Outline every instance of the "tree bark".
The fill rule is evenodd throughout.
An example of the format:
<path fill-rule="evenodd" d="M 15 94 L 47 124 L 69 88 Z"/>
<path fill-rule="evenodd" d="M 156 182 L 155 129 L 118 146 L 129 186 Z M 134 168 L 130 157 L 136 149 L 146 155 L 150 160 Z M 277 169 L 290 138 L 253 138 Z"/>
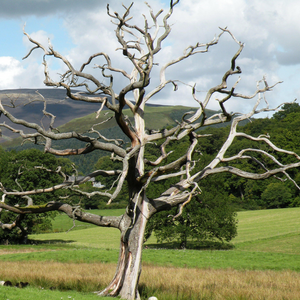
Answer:
<path fill-rule="evenodd" d="M 121 230 L 120 253 L 116 272 L 113 279 L 105 289 L 98 294 L 100 295 L 115 296 L 119 296 L 123 299 L 130 300 L 134 300 L 141 299 L 138 290 L 138 284 L 141 271 L 142 251 L 144 239 L 144 234 L 146 226 L 150 213 L 148 200 L 145 195 L 136 194 L 132 203 L 141 203 L 136 205 L 136 208 L 128 209 L 122 218 Z"/>

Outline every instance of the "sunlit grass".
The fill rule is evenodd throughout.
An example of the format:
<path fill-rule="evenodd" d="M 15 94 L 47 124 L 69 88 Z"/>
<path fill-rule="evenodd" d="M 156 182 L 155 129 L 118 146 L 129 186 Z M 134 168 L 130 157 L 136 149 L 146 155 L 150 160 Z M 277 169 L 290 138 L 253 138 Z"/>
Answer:
<path fill-rule="evenodd" d="M 55 290 L 51 291 L 35 287 L 28 287 L 25 289 L 20 289 L 8 287 L 1 287 L 0 294 L 0 300 L 38 300 L 36 299 L 43 300 L 108 300 L 104 297 L 100 297 L 95 294 L 91 293 L 82 293 L 75 291 L 61 291 Z"/>
<path fill-rule="evenodd" d="M 238 212 L 238 236 L 231 242 L 239 249 L 247 249 L 253 251 L 265 251 L 280 252 L 294 254 L 300 253 L 300 239 L 297 238 L 300 234 L 300 208 L 290 208 L 286 209 L 280 209 Z M 65 233 L 73 225 L 72 220 L 65 215 L 58 215 L 53 224 L 53 228 L 57 230 L 63 227 L 64 232 L 35 235 L 31 235 L 31 239 L 51 242 L 62 241 L 68 241 L 70 244 L 90 247 L 119 249 L 119 231 L 112 228 L 103 228 L 91 225 L 83 225 L 87 228 L 82 233 L 75 230 Z M 121 215 L 125 210 L 91 210 L 92 213 L 106 215 Z M 145 244 L 156 244 L 156 237 L 152 236 Z M 157 244 L 158 249 L 164 246 Z M 79 221 L 76 225 L 82 225 Z M 85 228 L 79 226 L 77 229 Z"/>
<path fill-rule="evenodd" d="M 300 234 L 298 233 L 294 234 L 290 234 L 284 235 L 277 237 L 273 237 L 265 239 L 254 241 L 256 242 L 248 242 L 240 243 L 236 245 L 236 250 L 263 252 L 281 253 L 288 254 L 295 254 L 300 255 Z"/>
<path fill-rule="evenodd" d="M 238 235 L 233 241 L 234 245 L 235 244 L 248 241 L 253 241 L 290 234 L 291 233 L 300 234 L 300 209 L 298 206 L 297 208 L 279 209 L 266 210 L 250 211 L 246 211 L 238 212 Z"/>
<path fill-rule="evenodd" d="M 231 268 L 239 270 L 289 270 L 300 271 L 300 254 L 293 254 L 266 252 L 261 252 L 245 250 L 212 251 L 186 250 L 150 249 L 143 250 L 143 262 L 148 265 L 188 268 L 203 268 L 224 269 Z M 21 253 L 13 253 L 4 255 L 0 255 L 0 268 L 3 261 L 18 262 L 29 261 L 38 262 L 43 261 L 47 262 L 76 263 L 117 263 L 118 255 L 118 249 L 88 248 L 75 247 L 71 248 L 44 251 L 40 251 Z"/>
<path fill-rule="evenodd" d="M 107 248 L 118 249 L 120 241 L 120 231 L 114 228 L 93 227 L 88 229 L 80 230 L 73 230 L 67 233 L 65 232 L 53 233 L 39 234 L 31 235 L 30 238 L 34 241 L 42 241 L 46 243 L 55 243 L 59 242 L 66 243 L 76 246 L 80 246 L 100 248 Z"/>
<path fill-rule="evenodd" d="M 41 261 L 51 262 L 84 263 L 94 263 L 98 262 L 107 263 L 116 263 L 118 258 L 119 253 L 117 249 L 89 248 L 83 248 L 71 247 L 47 251 L 47 249 L 34 251 L 34 247 L 32 252 L 28 252 L 22 253 L 15 252 L 3 255 L 2 256 L 0 250 L 0 267 L 1 265 L 1 261 L 9 261 L 13 262 L 18 261 L 32 261 L 36 262 Z"/>

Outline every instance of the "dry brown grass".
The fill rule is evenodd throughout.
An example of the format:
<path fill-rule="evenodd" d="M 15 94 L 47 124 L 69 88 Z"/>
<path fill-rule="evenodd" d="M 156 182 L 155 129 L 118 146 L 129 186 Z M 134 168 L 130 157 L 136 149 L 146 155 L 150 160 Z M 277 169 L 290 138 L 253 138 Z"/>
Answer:
<path fill-rule="evenodd" d="M 141 283 L 145 283 L 148 288 L 156 289 L 157 288 L 168 293 L 176 291 L 181 295 L 186 294 L 190 294 L 195 300 L 199 296 L 208 299 L 296 299 L 300 299 L 300 274 L 296 272 L 286 271 L 276 272 L 278 271 L 239 271 L 231 269 L 224 270 L 204 269 L 185 269 L 158 267 L 154 267 L 148 266 L 143 269 Z"/>
<path fill-rule="evenodd" d="M 159 299 L 253 299 L 300 299 L 300 273 L 289 271 L 248 271 L 201 269 L 188 269 L 167 267 L 163 267 L 144 265 L 140 283 L 142 287 L 146 287 L 149 292 L 155 292 Z M 85 264 L 46 262 L 0 262 L 0 280 L 23 281 L 28 281 L 33 285 L 48 288 L 52 286 L 57 288 L 66 289 L 76 289 L 82 291 L 93 291 L 101 289 L 108 284 L 114 273 L 116 265 L 99 263 Z"/>
<path fill-rule="evenodd" d="M 82 291 L 88 291 L 97 290 L 109 283 L 109 279 L 112 279 L 116 266 L 114 265 L 98 263 L 89 264 L 85 263 L 69 263 L 28 261 L 26 262 L 4 262 L 0 262 L 0 276 L 1 280 L 20 281 L 27 281 L 32 285 L 46 288 L 53 287 L 60 289 L 72 289 Z"/>
<path fill-rule="evenodd" d="M 7 251 L 5 248 L 1 249 L 0 250 L 0 255 L 10 254 L 19 253 L 25 253 L 40 252 L 44 252 L 53 251 L 55 250 L 49 249 L 38 249 L 38 250 L 33 248 L 17 249 L 7 249 Z"/>

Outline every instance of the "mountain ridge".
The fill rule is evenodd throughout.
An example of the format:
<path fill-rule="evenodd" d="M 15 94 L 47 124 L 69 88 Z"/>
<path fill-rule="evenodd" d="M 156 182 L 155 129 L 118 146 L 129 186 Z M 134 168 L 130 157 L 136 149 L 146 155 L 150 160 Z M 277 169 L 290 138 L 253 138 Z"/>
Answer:
<path fill-rule="evenodd" d="M 69 122 L 74 119 L 80 118 L 95 112 L 101 107 L 101 103 L 88 103 L 81 101 L 75 101 L 67 97 L 65 89 L 41 88 L 39 89 L 10 89 L 0 90 L 0 99 L 7 110 L 13 114 L 17 118 L 36 123 L 41 124 L 46 128 L 49 123 L 49 118 L 47 118 L 43 115 L 44 103 L 42 97 L 38 94 L 40 94 L 46 99 L 47 105 L 47 111 L 56 116 L 54 127 L 59 127 Z M 0 144 L 16 136 L 11 131 L 4 128 L 2 131 L 2 138 L 0 138 Z M 8 119 L 3 116 L 0 116 L 0 122 L 5 122 L 9 125 L 13 125 Z M 15 128 L 20 129 L 23 127 L 14 125 Z M 106 110 L 105 106 L 102 110 Z"/>

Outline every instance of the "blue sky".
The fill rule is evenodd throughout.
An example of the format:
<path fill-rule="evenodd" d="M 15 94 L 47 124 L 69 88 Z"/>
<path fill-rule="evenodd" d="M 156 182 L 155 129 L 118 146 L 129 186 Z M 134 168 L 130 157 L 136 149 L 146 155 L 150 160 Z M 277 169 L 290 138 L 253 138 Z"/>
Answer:
<path fill-rule="evenodd" d="M 269 84 L 279 81 L 285 81 L 268 96 L 271 107 L 286 101 L 291 101 L 300 96 L 300 20 L 298 16 L 300 9 L 300 2 L 296 0 L 251 0 L 204 0 L 197 2 L 190 0 L 182 0 L 175 8 L 171 21 L 173 25 L 169 41 L 164 44 L 161 59 L 177 57 L 185 47 L 198 41 L 207 42 L 220 32 L 218 26 L 227 26 L 238 39 L 244 42 L 246 46 L 240 58 L 239 63 L 243 71 L 240 87 L 241 92 L 250 94 L 255 90 L 256 82 L 266 75 Z M 92 0 L 87 1 L 77 0 L 0 0 L 0 25 L 2 29 L 0 33 L 1 44 L 0 49 L 0 89 L 23 88 L 42 88 L 43 84 L 42 52 L 37 51 L 28 59 L 23 62 L 22 58 L 28 51 L 30 46 L 22 32 L 22 27 L 26 22 L 26 30 L 29 34 L 46 43 L 49 36 L 55 49 L 69 58 L 76 65 L 81 65 L 91 54 L 101 51 L 108 51 L 117 66 L 127 68 L 126 64 L 115 50 L 118 46 L 113 32 L 114 27 L 106 13 L 106 3 L 109 2 L 112 11 L 122 11 L 121 1 L 115 0 L 108 1 Z M 210 53 L 194 57 L 188 62 L 172 69 L 170 75 L 190 83 L 197 83 L 200 99 L 213 84 L 218 83 L 228 65 L 236 47 L 230 38 L 224 37 Z M 187 87 L 182 87 L 176 95 L 167 90 L 154 100 L 163 104 L 186 104 L 196 106 Z M 135 2 L 132 12 L 136 20 L 141 20 L 141 13 L 147 13 L 148 7 L 142 2 Z M 242 111 L 251 107 L 251 102 L 233 101 L 229 109 Z M 169 1 L 149 0 L 150 4 L 156 12 L 161 7 L 167 8 Z M 55 74 L 62 70 L 59 62 L 51 61 L 50 66 Z M 211 108 L 218 109 L 216 100 Z M 116 90 L 122 88 L 120 80 L 120 86 L 116 85 Z M 130 1 L 124 0 L 123 4 L 128 5 Z"/>
<path fill-rule="evenodd" d="M 34 32 L 38 30 L 42 30 L 46 32 L 49 32 L 52 37 L 53 35 L 53 43 L 58 45 L 64 49 L 69 49 L 75 46 L 72 41 L 63 25 L 63 19 L 58 17 L 42 17 L 28 16 L 21 19 L 11 19 L 7 20 L 3 19 L 0 22 L 1 28 L 6 28 L 1 33 L 1 56 L 11 56 L 19 60 L 23 58 L 27 54 L 23 42 L 23 27 L 25 23 L 26 31 L 30 32 Z"/>

